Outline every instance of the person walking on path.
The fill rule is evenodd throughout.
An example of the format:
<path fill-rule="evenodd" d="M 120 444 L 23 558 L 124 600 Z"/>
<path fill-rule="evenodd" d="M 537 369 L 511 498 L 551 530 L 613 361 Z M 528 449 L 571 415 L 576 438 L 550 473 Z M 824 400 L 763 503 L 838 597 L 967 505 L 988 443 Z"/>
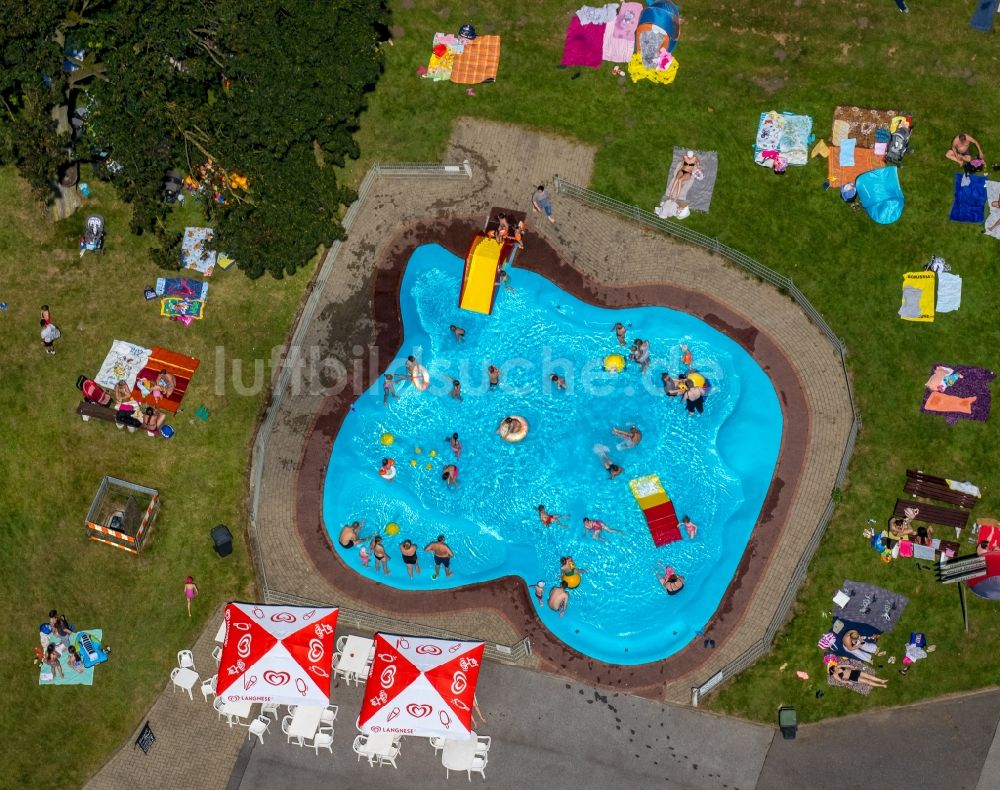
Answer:
<path fill-rule="evenodd" d="M 532 208 L 535 213 L 543 212 L 550 222 L 554 223 L 552 204 L 550 197 L 547 192 L 544 185 L 539 185 L 532 197 Z"/>
<path fill-rule="evenodd" d="M 198 594 L 198 588 L 192 576 L 187 576 L 184 585 L 184 593 L 186 600 L 188 616 L 192 617 L 191 606 L 191 602 Z"/>
<path fill-rule="evenodd" d="M 62 335 L 57 327 L 51 322 L 47 322 L 43 317 L 40 321 L 40 334 L 42 342 L 47 354 L 54 355 L 56 352 L 53 343 Z"/>

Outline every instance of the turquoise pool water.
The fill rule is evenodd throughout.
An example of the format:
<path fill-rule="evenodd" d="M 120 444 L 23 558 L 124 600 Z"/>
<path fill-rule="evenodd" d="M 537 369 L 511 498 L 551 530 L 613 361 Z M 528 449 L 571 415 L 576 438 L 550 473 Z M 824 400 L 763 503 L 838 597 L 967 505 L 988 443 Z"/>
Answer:
<path fill-rule="evenodd" d="M 532 585 L 541 580 L 558 585 L 560 556 L 572 555 L 578 567 L 587 569 L 563 617 L 543 606 L 537 609 L 543 622 L 560 640 L 588 655 L 614 664 L 638 664 L 662 659 L 686 646 L 713 615 L 741 558 L 769 486 L 780 445 L 783 417 L 770 379 L 738 344 L 691 315 L 659 307 L 610 310 L 582 303 L 537 274 L 511 269 L 512 291 L 501 288 L 491 317 L 457 308 L 463 261 L 435 244 L 415 250 L 404 273 L 400 297 L 404 328 L 403 345 L 387 371 L 403 374 L 405 358 L 413 353 L 431 372 L 432 386 L 421 393 L 408 381 L 397 384 L 398 398 L 383 406 L 381 381 L 359 396 L 335 439 L 324 488 L 323 517 L 337 551 L 353 570 L 400 590 L 443 589 L 513 575 Z M 681 516 L 687 513 L 700 529 L 696 537 L 656 548 L 627 481 L 648 474 L 658 474 Z M 702 415 L 688 416 L 678 399 L 664 397 L 659 374 L 680 368 L 680 342 L 694 353 L 694 366 L 713 383 Z M 337 541 L 342 524 L 364 518 L 367 534 L 380 527 L 390 560 L 388 577 L 362 565 L 358 548 L 344 550 Z M 455 553 L 452 577 L 432 580 L 433 556 L 419 551 L 422 573 L 410 580 L 397 547 L 406 537 L 423 547 L 442 532 Z M 644 378 L 633 363 L 621 375 L 603 373 L 601 359 L 621 350 L 611 329 L 616 321 L 626 325 L 629 337 L 649 340 L 653 361 Z M 502 417 L 521 414 L 530 424 L 529 436 L 518 445 L 504 442 L 494 433 Z M 449 490 L 441 479 L 442 466 L 456 461 L 444 438 L 456 431 L 463 445 L 458 488 Z M 672 566 L 687 579 L 684 591 L 668 598 L 654 575 L 657 563 Z M 634 424 L 644 432 L 638 448 L 620 449 L 609 429 Z M 582 527 L 583 516 L 600 519 L 619 532 L 594 541 Z M 570 514 L 567 528 L 541 526 L 536 509 L 539 502 L 555 513 Z M 611 481 L 594 450 L 603 444 L 625 472 Z M 399 472 L 390 484 L 377 474 L 382 457 L 393 457 Z M 502 386 L 490 391 L 485 367 L 492 363 L 503 371 Z M 552 371 L 566 377 L 568 390 L 557 391 L 548 379 Z M 463 401 L 448 397 L 452 377 L 462 381 Z M 453 323 L 467 330 L 460 344 L 448 329 Z M 384 536 L 389 522 L 401 526 L 398 536 Z M 380 444 L 384 432 L 395 436 L 391 447 Z"/>

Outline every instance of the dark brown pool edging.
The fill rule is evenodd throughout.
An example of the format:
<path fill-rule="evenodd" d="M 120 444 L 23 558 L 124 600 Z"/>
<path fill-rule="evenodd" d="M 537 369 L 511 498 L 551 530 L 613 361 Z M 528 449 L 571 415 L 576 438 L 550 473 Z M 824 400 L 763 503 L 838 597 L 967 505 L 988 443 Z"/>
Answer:
<path fill-rule="evenodd" d="M 666 660 L 637 666 L 611 665 L 583 655 L 558 640 L 537 618 L 533 602 L 520 578 L 509 577 L 452 590 L 414 594 L 382 585 L 349 569 L 332 548 L 322 521 L 322 489 L 333 440 L 354 398 L 346 387 L 344 394 L 328 396 L 306 436 L 296 483 L 296 532 L 315 569 L 332 588 L 397 616 L 489 609 L 508 620 L 518 633 L 530 638 L 534 653 L 547 668 L 589 682 L 655 696 L 664 683 L 685 676 L 713 657 L 700 638 Z M 788 522 L 788 515 L 805 459 L 810 429 L 810 414 L 800 378 L 779 345 L 738 312 L 708 296 L 678 286 L 652 283 L 612 286 L 590 280 L 561 257 L 544 239 L 531 235 L 527 241 L 530 246 L 516 266 L 539 273 L 578 298 L 595 305 L 613 307 L 660 305 L 693 314 L 739 343 L 768 374 L 778 394 L 783 414 L 784 428 L 778 460 L 762 510 L 737 569 L 718 608 L 705 629 L 703 639 L 714 639 L 719 648 L 741 622 Z M 402 343 L 399 291 L 404 269 L 413 251 L 420 245 L 436 242 L 461 257 L 477 224 L 473 217 L 415 224 L 392 237 L 380 249 L 372 288 L 373 347 L 379 348 L 378 359 L 391 360 Z M 370 369 L 371 354 L 363 356 L 364 382 L 370 382 L 383 371 Z"/>

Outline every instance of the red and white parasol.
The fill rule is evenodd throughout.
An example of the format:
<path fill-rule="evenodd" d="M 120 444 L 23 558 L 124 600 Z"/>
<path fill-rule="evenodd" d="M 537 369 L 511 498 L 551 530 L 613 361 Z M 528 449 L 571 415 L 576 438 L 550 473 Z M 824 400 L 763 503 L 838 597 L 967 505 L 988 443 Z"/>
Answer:
<path fill-rule="evenodd" d="M 225 610 L 225 635 L 216 691 L 218 697 L 230 702 L 270 702 L 284 704 L 329 705 L 337 608 L 283 606 L 243 603 L 230 603 Z"/>
<path fill-rule="evenodd" d="M 363 733 L 387 732 L 428 737 L 439 736 L 457 740 L 471 738 L 471 719 L 476 687 L 484 649 L 484 643 L 384 634 L 377 634 L 375 638 L 375 655 L 368 679 L 358 725 Z"/>

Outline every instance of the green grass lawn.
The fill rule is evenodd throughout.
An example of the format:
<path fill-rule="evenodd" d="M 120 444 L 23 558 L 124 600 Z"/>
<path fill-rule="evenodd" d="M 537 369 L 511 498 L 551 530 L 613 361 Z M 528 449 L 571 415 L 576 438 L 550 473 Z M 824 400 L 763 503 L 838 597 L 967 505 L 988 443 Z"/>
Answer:
<path fill-rule="evenodd" d="M 689 225 L 744 251 L 794 279 L 846 342 L 864 427 L 843 497 L 789 625 L 768 657 L 709 700 L 719 710 L 770 721 L 780 704 L 796 704 L 804 721 L 984 685 L 1000 670 L 998 608 L 972 599 L 972 633 L 963 634 L 955 589 L 941 589 L 912 563 L 882 564 L 859 535 L 869 517 L 883 521 L 902 486 L 907 465 L 977 482 L 984 490 L 983 514 L 1000 512 L 1000 474 L 992 463 L 997 421 L 952 425 L 916 412 L 928 366 L 938 360 L 998 367 L 998 326 L 994 318 L 992 268 L 1000 249 L 973 227 L 948 223 L 953 171 L 942 155 L 954 133 L 964 128 L 984 142 L 992 161 L 1000 161 L 1000 94 L 995 90 L 996 38 L 967 30 L 972 4 L 917 3 L 905 18 L 889 0 L 761 7 L 747 0 L 728 3 L 687 2 L 678 78 L 673 86 L 635 85 L 601 70 L 558 70 L 566 23 L 576 4 L 503 0 L 488 4 L 394 1 L 394 46 L 386 47 L 387 69 L 358 131 L 364 157 L 344 174 L 355 184 L 370 161 L 438 161 L 454 119 L 464 114 L 522 124 L 577 138 L 599 149 L 593 188 L 650 209 L 662 195 L 673 145 L 718 150 L 721 171 L 710 215 L 692 215 Z M 265 359 L 286 334 L 311 269 L 283 281 L 249 281 L 237 270 L 213 276 L 206 318 L 188 328 L 163 320 L 141 294 L 159 273 L 146 259 L 147 239 L 126 236 L 127 210 L 100 186 L 91 204 L 108 218 L 107 255 L 78 258 L 75 247 L 84 214 L 54 226 L 45 223 L 10 170 L 0 170 L 0 296 L 11 308 L 0 316 L 0 400 L 4 454 L 0 469 L 0 588 L 9 612 L 0 642 L 6 703 L 0 715 L 7 756 L 4 785 L 33 786 L 56 745 L 61 782 L 75 786 L 91 773 L 136 725 L 165 682 L 176 651 L 190 643 L 217 601 L 249 594 L 253 586 L 243 535 L 248 445 L 262 396 L 236 396 L 221 359 Z M 814 115 L 816 136 L 827 136 L 837 103 L 901 108 L 915 117 L 914 149 L 901 174 L 908 204 L 900 223 L 880 228 L 821 188 L 826 167 L 815 162 L 779 178 L 752 164 L 752 143 L 760 111 L 787 109 Z M 829 599 L 844 578 L 873 581 L 907 594 L 912 601 L 896 634 L 900 646 L 910 630 L 924 630 L 940 649 L 903 679 L 890 672 L 890 688 L 866 699 L 835 688 L 817 700 L 821 668 L 815 641 L 828 624 Z M 166 346 L 202 359 L 171 443 L 74 418 L 76 376 L 95 373 L 113 338 Z M 160 488 L 164 504 L 147 552 L 139 559 L 86 540 L 82 520 L 104 473 Z M 102 627 L 115 650 L 112 664 L 99 668 L 94 687 L 39 688 L 31 653 L 37 626 L 52 606 L 66 611 L 78 626 Z M 499 81 L 468 96 L 462 86 L 418 80 L 436 30 L 455 31 L 464 20 L 504 36 Z M 902 272 L 919 267 L 933 254 L 943 255 L 965 279 L 962 309 L 929 325 L 906 324 L 896 317 Z M 46 301 L 63 333 L 56 357 L 45 357 L 38 339 L 37 312 Z M 207 531 L 222 521 L 238 536 L 236 554 L 222 561 L 212 554 Z M 184 614 L 181 582 L 191 573 L 203 591 L 193 621 Z M 199 403 L 212 411 L 207 423 L 190 422 Z M 809 683 L 794 678 L 799 667 L 811 673 Z"/>

